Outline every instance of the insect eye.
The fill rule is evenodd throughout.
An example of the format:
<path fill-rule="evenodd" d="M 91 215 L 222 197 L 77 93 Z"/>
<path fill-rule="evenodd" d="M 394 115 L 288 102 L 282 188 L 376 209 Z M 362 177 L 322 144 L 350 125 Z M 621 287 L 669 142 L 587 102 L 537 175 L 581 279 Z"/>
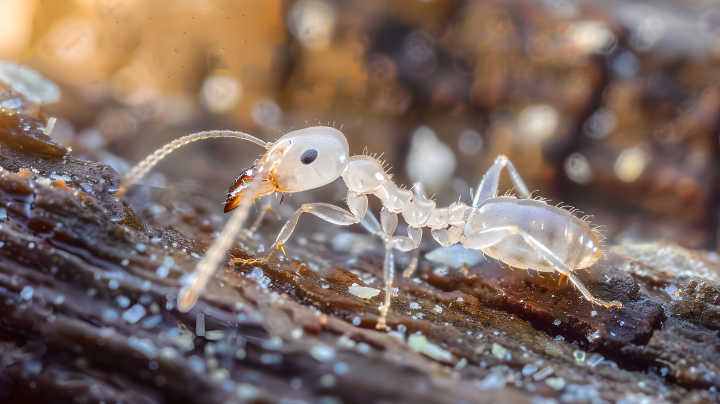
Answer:
<path fill-rule="evenodd" d="M 308 165 L 315 161 L 317 159 L 318 155 L 318 151 L 314 149 L 309 149 L 305 151 L 304 151 L 300 157 L 300 160 L 303 164 Z"/>

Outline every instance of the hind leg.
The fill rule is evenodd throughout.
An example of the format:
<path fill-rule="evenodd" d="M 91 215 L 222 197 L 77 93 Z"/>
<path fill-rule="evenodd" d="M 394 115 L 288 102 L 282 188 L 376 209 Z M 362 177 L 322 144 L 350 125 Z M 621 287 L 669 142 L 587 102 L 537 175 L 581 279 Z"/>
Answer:
<path fill-rule="evenodd" d="M 521 199 L 530 197 L 530 192 L 514 166 L 506 156 L 500 155 L 495 160 L 493 164 L 483 177 L 479 185 L 477 192 L 474 196 L 472 204 L 473 208 L 477 207 L 486 200 L 492 197 L 498 191 L 499 175 L 503 168 L 507 168 L 516 191 Z"/>
<path fill-rule="evenodd" d="M 594 304 L 604 306 L 608 308 L 615 306 L 619 310 L 623 304 L 617 301 L 606 302 L 594 297 L 572 272 L 572 270 L 565 265 L 565 263 L 532 236 L 523 231 L 518 231 L 518 234 L 522 236 L 527 243 L 534 247 L 538 254 L 551 264 L 554 269 L 562 276 L 567 276 L 572 281 L 574 285 L 582 294 L 584 298 Z"/>
<path fill-rule="evenodd" d="M 504 227 L 491 228 L 480 231 L 466 238 L 463 244 L 466 248 L 479 249 L 483 249 L 494 245 L 512 235 L 519 235 L 543 258 L 550 263 L 554 270 L 562 275 L 567 276 L 580 291 L 585 299 L 594 304 L 601 305 L 609 308 L 614 306 L 620 309 L 623 304 L 617 301 L 605 302 L 594 297 L 587 289 L 572 273 L 571 269 L 545 246 L 530 235 L 516 226 L 502 226 Z"/>

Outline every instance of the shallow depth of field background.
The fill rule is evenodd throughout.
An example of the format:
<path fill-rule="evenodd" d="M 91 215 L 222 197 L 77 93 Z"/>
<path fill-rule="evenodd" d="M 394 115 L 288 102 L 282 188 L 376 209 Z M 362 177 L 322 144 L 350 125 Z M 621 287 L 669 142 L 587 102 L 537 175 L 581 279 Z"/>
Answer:
<path fill-rule="evenodd" d="M 662 240 L 714 251 L 718 249 L 720 94 L 720 3 L 709 1 L 466 1 L 416 0 L 382 1 L 88 0 L 0 0 L 0 58 L 27 64 L 62 87 L 62 101 L 44 108 L 59 121 L 51 137 L 74 150 L 73 155 L 110 164 L 121 173 L 168 141 L 193 132 L 214 129 L 240 130 L 270 141 L 294 129 L 322 124 L 343 128 L 353 153 L 383 153 L 396 182 L 407 185 L 420 179 L 443 207 L 460 198 L 465 202 L 497 154 L 508 155 L 535 194 L 579 208 L 606 227 L 610 243 Z M 234 178 L 264 151 L 260 147 L 235 140 L 207 140 L 184 148 L 159 165 L 138 187 L 152 188 L 179 187 L 217 200 L 217 220 L 223 220 L 221 201 Z M 307 201 L 322 201 L 343 205 L 345 187 L 341 180 L 316 191 L 286 196 L 284 204 L 294 208 Z M 167 209 L 159 205 L 140 214 L 160 218 Z M 508 176 L 502 176 L 501 193 L 511 188 Z M 305 226 L 331 226 L 309 218 Z M 182 211 L 182 199 L 174 205 Z"/>

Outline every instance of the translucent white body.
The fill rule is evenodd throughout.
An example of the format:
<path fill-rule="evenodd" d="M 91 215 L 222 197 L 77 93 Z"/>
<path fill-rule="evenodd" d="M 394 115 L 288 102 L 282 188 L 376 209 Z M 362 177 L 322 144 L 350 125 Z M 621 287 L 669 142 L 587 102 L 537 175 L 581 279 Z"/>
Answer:
<path fill-rule="evenodd" d="M 519 200 L 514 197 L 499 197 L 489 199 L 472 212 L 465 228 L 465 240 L 463 244 L 467 249 L 484 243 L 481 237 L 476 236 L 482 230 L 507 226 L 516 226 L 539 241 L 571 270 L 585 268 L 595 263 L 601 256 L 598 239 L 586 222 L 572 215 L 566 210 L 550 205 L 543 201 L 528 199 Z M 535 247 L 531 245 L 518 233 L 506 237 L 492 246 L 480 248 L 486 254 L 516 268 L 543 271 L 556 271 L 549 262 L 536 252 Z"/>
<path fill-rule="evenodd" d="M 294 230 L 302 213 L 310 213 L 335 225 L 348 225 L 361 222 L 368 212 L 367 194 L 376 195 L 383 204 L 379 222 L 371 214 L 363 226 L 384 238 L 386 249 L 384 265 L 385 297 L 377 327 L 385 329 L 385 319 L 390 305 L 391 287 L 394 275 L 393 249 L 404 251 L 416 250 L 420 245 L 423 227 L 431 228 L 432 237 L 444 247 L 460 242 L 466 248 L 479 250 L 514 267 L 542 271 L 554 271 L 568 277 L 588 301 L 608 307 L 622 307 L 620 302 L 606 303 L 593 297 L 571 272 L 594 264 L 601 256 L 598 239 L 586 222 L 563 209 L 548 205 L 543 200 L 527 199 L 530 193 L 512 164 L 505 156 L 498 156 L 481 181 L 471 207 L 459 202 L 445 208 L 438 208 L 434 201 L 424 198 L 424 193 L 400 188 L 391 179 L 377 159 L 366 155 L 349 157 L 348 143 L 341 131 L 328 127 L 312 127 L 288 133 L 273 144 L 267 144 L 247 134 L 222 131 L 197 133 L 177 140 L 159 150 L 133 169 L 118 193 L 122 192 L 167 154 L 183 145 L 199 139 L 214 137 L 233 137 L 251 141 L 266 147 L 267 151 L 259 161 L 241 174 L 230 189 L 225 211 L 236 209 L 246 191 L 252 199 L 275 193 L 299 192 L 323 186 L 342 176 L 349 189 L 347 195 L 348 210 L 325 203 L 303 204 L 281 230 L 270 253 L 283 246 Z M 209 276 L 209 268 L 215 264 L 208 264 L 197 268 L 194 284 L 186 290 L 184 310 L 191 307 Z M 523 199 L 512 197 L 496 197 L 500 172 L 506 168 L 509 172 L 515 189 Z M 399 214 L 408 223 L 407 236 L 395 236 Z M 218 239 L 230 243 L 240 229 L 226 229 Z M 267 260 L 269 255 L 261 259 L 234 259 L 231 263 L 253 264 Z M 251 204 L 245 199 L 236 217 L 244 217 Z"/>
<path fill-rule="evenodd" d="M 432 237 L 445 247 L 461 241 L 465 248 L 482 250 L 488 255 L 516 268 L 543 271 L 555 271 L 552 265 L 530 245 L 521 234 L 507 235 L 499 232 L 490 236 L 481 234 L 482 230 L 516 226 L 520 230 L 533 237 L 558 258 L 571 270 L 585 268 L 595 263 L 600 256 L 598 239 L 586 222 L 572 215 L 568 211 L 548 204 L 542 200 L 524 199 L 519 200 L 514 197 L 497 197 L 488 199 L 475 210 L 462 203 L 456 203 L 448 208 L 437 208 L 434 201 L 414 196 L 412 191 L 398 188 L 386 174 L 380 162 L 370 156 L 353 156 L 342 175 L 354 200 L 370 193 L 380 198 L 388 213 L 400 213 L 411 228 L 428 227 L 432 229 Z M 420 242 L 408 237 L 412 242 L 408 243 L 404 238 L 396 242 L 396 249 L 405 250 L 416 248 Z M 489 237 L 500 239 L 488 246 Z"/>

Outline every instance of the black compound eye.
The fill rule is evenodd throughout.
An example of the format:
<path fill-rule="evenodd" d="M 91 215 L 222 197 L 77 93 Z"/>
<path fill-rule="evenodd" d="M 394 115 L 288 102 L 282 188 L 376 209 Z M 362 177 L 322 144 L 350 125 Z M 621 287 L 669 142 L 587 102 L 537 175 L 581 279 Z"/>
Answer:
<path fill-rule="evenodd" d="M 303 164 L 308 165 L 315 161 L 317 159 L 318 155 L 318 151 L 314 149 L 308 149 L 300 156 L 300 160 Z"/>

